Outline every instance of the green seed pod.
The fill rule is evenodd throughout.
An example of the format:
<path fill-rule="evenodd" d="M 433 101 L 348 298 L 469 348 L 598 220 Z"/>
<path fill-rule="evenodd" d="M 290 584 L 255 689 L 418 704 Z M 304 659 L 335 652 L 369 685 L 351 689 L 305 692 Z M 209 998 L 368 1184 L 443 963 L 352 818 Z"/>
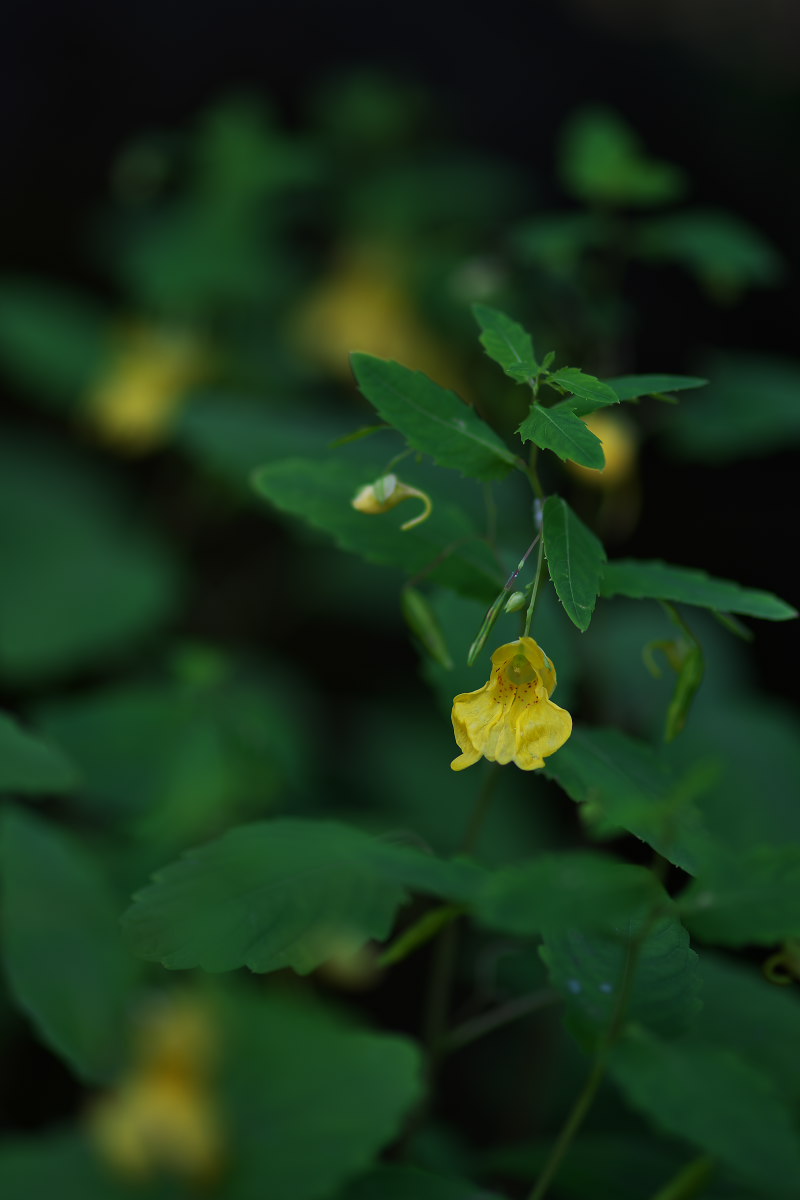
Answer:
<path fill-rule="evenodd" d="M 521 591 L 515 591 L 510 596 L 505 605 L 504 612 L 511 613 L 522 610 L 525 606 L 527 602 L 527 598 L 525 592 Z"/>

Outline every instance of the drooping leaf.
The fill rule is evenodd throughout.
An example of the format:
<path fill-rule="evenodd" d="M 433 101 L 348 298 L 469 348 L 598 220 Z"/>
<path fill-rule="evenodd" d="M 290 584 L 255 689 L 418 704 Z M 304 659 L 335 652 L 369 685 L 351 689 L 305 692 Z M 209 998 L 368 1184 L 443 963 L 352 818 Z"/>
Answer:
<path fill-rule="evenodd" d="M 800 1176 L 800 1137 L 792 1123 L 789 1111 L 779 1100 L 765 1075 L 728 1049 L 712 1047 L 692 1037 L 667 1043 L 643 1029 L 629 1031 L 613 1052 L 609 1069 L 628 1101 L 665 1132 L 684 1139 L 727 1165 L 761 1193 L 766 1182 L 771 1196 L 787 1200 L 796 1194 L 797 1180 Z"/>
<path fill-rule="evenodd" d="M 675 1036 L 689 1027 L 699 1009 L 697 955 L 690 948 L 688 934 L 670 909 L 669 899 L 663 891 L 655 909 L 652 898 L 606 933 L 576 928 L 559 932 L 546 931 L 540 953 L 548 969 L 551 982 L 566 1000 L 570 1022 L 581 1040 L 591 1044 L 604 1036 L 616 1021 L 635 1022 L 666 1036 Z"/>
<path fill-rule="evenodd" d="M 708 384 L 708 380 L 697 377 L 661 374 L 646 374 L 615 377 L 605 381 L 613 390 L 620 401 L 635 400 L 647 395 L 659 395 L 703 387 Z"/>
<path fill-rule="evenodd" d="M 567 503 L 560 496 L 549 496 L 544 505 L 543 526 L 544 547 L 551 578 L 558 596 L 572 622 L 583 632 L 588 628 L 599 589 L 605 554 L 602 544 L 575 514 Z"/>
<path fill-rule="evenodd" d="M 544 773 L 558 782 L 574 801 L 596 805 L 611 824 L 628 831 L 645 841 L 661 855 L 690 873 L 695 873 L 716 853 L 717 848 L 704 829 L 698 812 L 682 793 L 681 781 L 671 774 L 662 758 L 653 748 L 614 729 L 592 729 L 577 727 L 564 747 L 546 763 Z"/>
<path fill-rule="evenodd" d="M 259 1200 L 263 1197 L 289 1197 L 293 1200 L 325 1200 L 353 1178 L 371 1168 L 379 1152 L 400 1134 L 404 1120 L 422 1095 L 422 1066 L 418 1048 L 405 1038 L 360 1030 L 301 998 L 260 991 L 228 998 L 223 1076 L 230 1126 L 230 1163 L 224 1183 L 225 1200 Z"/>
<path fill-rule="evenodd" d="M 535 403 L 518 430 L 523 442 L 531 441 L 543 449 L 550 449 L 563 460 L 570 460 L 592 469 L 602 470 L 606 463 L 601 440 L 587 426 L 583 421 L 568 408 L 559 406 L 547 408 Z"/>
<path fill-rule="evenodd" d="M 612 110 L 597 106 L 583 108 L 575 113 L 562 131 L 559 155 L 559 170 L 565 187 L 577 199 L 592 205 L 651 207 L 677 200 L 683 194 L 686 185 L 683 172 L 672 164 L 652 158 L 646 154 L 635 131 Z"/>
<path fill-rule="evenodd" d="M 547 929 L 550 934 L 562 933 L 576 927 L 583 930 L 606 930 L 614 928 L 631 915 L 639 913 L 648 900 L 656 903 L 659 898 L 659 888 L 652 872 L 593 853 L 574 851 L 542 856 L 531 862 L 498 869 L 490 872 L 472 901 L 472 909 L 477 919 L 491 928 L 522 936 L 534 936 Z"/>
<path fill-rule="evenodd" d="M 499 364 L 505 373 L 517 383 L 532 382 L 539 372 L 531 337 L 522 327 L 502 312 L 481 304 L 474 304 L 471 310 L 482 330 L 479 340 L 490 357 Z"/>
<path fill-rule="evenodd" d="M 740 855 L 721 854 L 709 864 L 680 896 L 680 909 L 690 929 L 703 940 L 723 945 L 742 946 L 752 943 L 770 945 L 800 933 L 800 844 L 780 847 L 759 847 Z"/>
<path fill-rule="evenodd" d="M 358 353 L 351 356 L 353 370 L 362 393 L 374 406 L 383 419 L 401 432 L 413 448 L 432 457 L 440 465 L 458 470 L 464 475 L 482 480 L 503 478 L 516 463 L 516 458 L 495 432 L 454 393 L 440 386 L 423 373 L 367 354 Z"/>
<path fill-rule="evenodd" d="M 23 728 L 12 718 L 4 713 L 0 713 L 0 791 L 35 793 L 57 793 L 70 791 L 76 787 L 78 780 L 77 771 L 56 746 L 51 745 Z"/>
<path fill-rule="evenodd" d="M 254 483 L 257 492 L 280 509 L 302 518 L 335 538 L 339 545 L 360 555 L 369 561 L 398 567 L 413 575 L 435 564 L 429 575 L 431 579 L 458 592 L 484 601 L 493 599 L 504 581 L 487 546 L 462 512 L 446 504 L 439 504 L 433 495 L 434 509 L 430 518 L 413 529 L 402 532 L 400 526 L 404 520 L 402 506 L 379 516 L 353 510 L 351 501 L 359 486 L 369 481 L 370 477 L 348 463 L 294 459 L 268 465 L 255 474 Z"/>
<path fill-rule="evenodd" d="M 619 403 L 619 398 L 608 382 L 601 381 L 594 376 L 587 374 L 576 368 L 566 367 L 550 373 L 546 381 L 557 384 L 571 395 L 572 399 L 565 402 L 565 406 L 578 415 L 585 415 L 603 407 Z"/>
<path fill-rule="evenodd" d="M 671 565 L 658 560 L 642 561 L 628 559 L 609 562 L 603 567 L 599 593 L 605 597 L 622 595 L 637 599 L 650 598 L 688 604 L 770 620 L 785 620 L 797 616 L 797 610 L 771 593 L 758 589 L 746 588 L 732 581 L 713 578 L 703 571 Z"/>
<path fill-rule="evenodd" d="M 3 585 L 0 591 L 0 667 L 13 681 L 26 682 L 57 676 L 122 655 L 165 623 L 177 604 L 179 581 L 176 561 L 162 541 L 135 516 L 131 499 L 117 486 L 118 481 L 98 470 L 95 464 L 50 442 L 7 436 L 0 451 L 0 541 L 5 546 Z"/>
<path fill-rule="evenodd" d="M 382 842 L 356 829 L 338 823 L 281 819 L 236 827 L 222 837 L 192 851 L 158 873 L 153 882 L 136 896 L 124 919 L 135 949 L 143 956 L 175 969 L 199 966 L 214 973 L 246 966 L 261 973 L 290 966 L 302 974 L 314 969 L 344 942 L 386 938 L 409 887 L 461 899 L 474 889 L 476 869 Z"/>
<path fill-rule="evenodd" d="M 3 816 L 1 837 L 3 905 L 2 909 L 4 965 L 14 994 L 44 1040 L 85 1079 L 95 1081 L 106 1078 L 120 1065 L 126 1012 L 135 966 L 119 932 L 117 907 L 94 861 L 73 841 L 51 825 L 27 812 L 8 809 Z"/>

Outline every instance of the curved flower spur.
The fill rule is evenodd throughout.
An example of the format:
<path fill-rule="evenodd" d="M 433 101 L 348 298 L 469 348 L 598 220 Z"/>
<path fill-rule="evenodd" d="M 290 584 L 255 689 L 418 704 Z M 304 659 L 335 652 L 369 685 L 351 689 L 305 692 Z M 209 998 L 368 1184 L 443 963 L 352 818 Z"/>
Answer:
<path fill-rule="evenodd" d="M 474 764 L 482 757 L 500 764 L 512 762 L 525 771 L 543 767 L 545 757 L 553 754 L 566 742 L 572 731 L 571 715 L 550 700 L 558 679 L 552 663 L 533 638 L 525 636 L 497 648 L 492 655 L 493 668 L 488 681 L 482 688 L 455 696 L 452 712 L 452 720 L 456 740 L 462 752 L 450 765 L 453 770 L 461 770 Z"/>

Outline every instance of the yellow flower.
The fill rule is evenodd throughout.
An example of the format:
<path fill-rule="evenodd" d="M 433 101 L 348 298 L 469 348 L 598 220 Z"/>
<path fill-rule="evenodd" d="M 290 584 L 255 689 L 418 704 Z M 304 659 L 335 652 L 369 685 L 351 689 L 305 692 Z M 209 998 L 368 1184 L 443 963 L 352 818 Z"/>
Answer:
<path fill-rule="evenodd" d="M 544 767 L 544 758 L 556 752 L 568 739 L 572 730 L 571 715 L 548 699 L 556 687 L 556 674 L 553 665 L 532 637 L 521 637 L 517 641 L 500 646 L 492 655 L 493 668 L 489 681 L 479 690 L 457 695 L 454 700 L 452 718 L 455 738 L 463 753 L 451 763 L 452 770 L 461 770 L 474 764 L 481 756 L 504 765 L 512 761 L 524 771 Z"/>
<path fill-rule="evenodd" d="M 599 470 L 585 467 L 570 461 L 568 465 L 569 470 L 587 484 L 610 490 L 624 485 L 634 478 L 636 473 L 638 451 L 636 427 L 622 415 L 604 410 L 600 410 L 583 417 L 584 423 L 601 440 L 605 457 L 605 467 Z"/>
<path fill-rule="evenodd" d="M 410 529 L 426 520 L 432 510 L 432 503 L 429 496 L 424 492 L 399 480 L 395 474 L 387 474 L 360 489 L 351 502 L 352 506 L 359 511 L 371 515 L 383 514 L 407 499 L 416 498 L 420 499 L 424 506 L 422 512 L 401 526 L 402 531 Z"/>

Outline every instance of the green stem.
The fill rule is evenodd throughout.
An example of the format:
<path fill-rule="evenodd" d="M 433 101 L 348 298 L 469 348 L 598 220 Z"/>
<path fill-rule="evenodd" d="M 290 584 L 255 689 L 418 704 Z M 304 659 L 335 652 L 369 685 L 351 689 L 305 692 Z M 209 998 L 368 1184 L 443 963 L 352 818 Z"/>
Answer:
<path fill-rule="evenodd" d="M 701 1155 L 682 1168 L 680 1172 L 653 1196 L 651 1200 L 693 1200 L 705 1191 L 713 1172 L 714 1164 L 713 1159 L 706 1155 Z"/>
<path fill-rule="evenodd" d="M 544 539 L 542 538 L 540 542 L 536 573 L 526 614 L 524 625 L 523 636 L 529 636 L 533 617 L 539 597 L 544 576 L 546 572 L 544 553 Z"/>
<path fill-rule="evenodd" d="M 559 995 L 553 989 L 543 988 L 534 992 L 514 998 L 491 1010 L 464 1022 L 448 1035 L 444 1049 L 448 1054 L 473 1043 L 480 1038 L 515 1021 L 549 1006 L 559 1001 Z"/>
<path fill-rule="evenodd" d="M 433 938 L 448 924 L 455 920 L 464 913 L 465 909 L 461 905 L 444 904 L 430 910 L 390 943 L 377 960 L 378 967 L 384 968 L 402 961 L 417 949 L 424 945 Z"/>
<path fill-rule="evenodd" d="M 527 469 L 527 474 L 535 495 L 541 500 L 544 500 L 545 496 L 544 490 L 540 481 L 537 468 L 538 449 L 534 444 L 531 447 Z"/>

